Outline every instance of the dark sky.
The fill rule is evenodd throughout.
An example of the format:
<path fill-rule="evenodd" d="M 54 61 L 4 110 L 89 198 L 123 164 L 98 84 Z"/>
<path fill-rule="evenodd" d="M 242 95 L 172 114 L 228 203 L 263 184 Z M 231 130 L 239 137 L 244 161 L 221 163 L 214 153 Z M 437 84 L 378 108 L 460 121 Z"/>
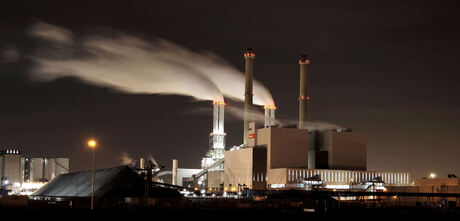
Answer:
<path fill-rule="evenodd" d="M 458 1 L 355 1 L 309 0 L 295 1 L 166 1 L 79 1 L 8 1 L 2 1 L 0 8 L 0 49 L 15 47 L 20 51 L 18 60 L 0 62 L 0 148 L 20 148 L 26 156 L 71 157 L 71 170 L 90 169 L 90 152 L 85 146 L 85 139 L 94 135 L 101 144 L 97 152 L 97 168 L 119 165 L 120 152 L 124 151 L 133 156 L 140 154 L 152 154 L 161 163 L 170 168 L 171 158 L 177 158 L 181 167 L 199 167 L 201 158 L 208 148 L 208 137 L 213 122 L 209 115 L 197 114 L 190 110 L 209 106 L 209 102 L 197 102 L 189 97 L 124 94 L 105 88 L 85 84 L 76 79 L 67 78 L 45 83 L 30 81 L 27 74 L 32 64 L 24 55 L 38 49 L 26 33 L 35 22 L 40 21 L 68 28 L 77 34 L 110 28 L 149 39 L 162 38 L 197 51 L 210 51 L 219 55 L 241 71 L 244 67 L 243 48 L 252 47 L 256 50 L 255 77 L 269 88 L 279 108 L 276 114 L 281 117 L 297 118 L 298 73 L 297 57 L 306 52 L 311 58 L 309 92 L 311 96 L 309 119 L 334 123 L 367 135 L 368 145 L 368 166 L 369 170 L 408 171 L 417 177 L 434 170 L 444 177 L 449 173 L 460 175 L 460 71 L 460 13 Z M 240 144 L 242 137 L 242 121 L 226 117 L 226 130 L 228 134 L 227 146 Z"/>

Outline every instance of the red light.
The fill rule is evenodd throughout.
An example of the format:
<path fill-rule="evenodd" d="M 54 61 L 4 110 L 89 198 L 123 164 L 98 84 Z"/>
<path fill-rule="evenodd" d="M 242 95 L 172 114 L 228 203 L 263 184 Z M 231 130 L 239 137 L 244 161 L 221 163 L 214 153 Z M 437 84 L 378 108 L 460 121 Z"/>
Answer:
<path fill-rule="evenodd" d="M 249 139 L 251 139 L 255 138 L 255 134 L 249 134 Z"/>
<path fill-rule="evenodd" d="M 304 63 L 309 64 L 310 62 L 311 61 L 307 59 L 305 60 L 299 60 L 299 63 Z"/>
<path fill-rule="evenodd" d="M 299 97 L 299 100 L 310 100 L 310 97 L 308 96 L 304 97 L 306 96 L 303 95 Z"/>
<path fill-rule="evenodd" d="M 251 52 L 247 52 L 243 54 L 245 55 L 243 56 L 248 57 L 255 57 L 255 53 Z"/>

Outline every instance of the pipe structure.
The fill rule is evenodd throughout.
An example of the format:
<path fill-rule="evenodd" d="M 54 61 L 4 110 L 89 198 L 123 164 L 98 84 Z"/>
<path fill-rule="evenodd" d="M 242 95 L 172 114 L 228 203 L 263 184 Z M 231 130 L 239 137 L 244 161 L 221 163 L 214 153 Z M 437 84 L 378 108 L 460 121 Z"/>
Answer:
<path fill-rule="evenodd" d="M 177 159 L 173 159 L 172 172 L 172 185 L 178 185 L 177 181 L 178 173 L 178 161 Z"/>
<path fill-rule="evenodd" d="M 219 102 L 215 101 L 213 103 L 213 134 L 224 134 L 224 113 L 225 105 L 227 105 L 223 102 Z"/>
<path fill-rule="evenodd" d="M 307 103 L 309 99 L 307 92 L 307 85 L 308 69 L 310 62 L 309 58 L 305 55 L 301 55 L 300 60 L 299 58 L 300 72 L 300 85 L 299 106 L 299 117 L 298 128 L 301 129 L 307 129 L 306 120 L 307 122 Z"/>
<path fill-rule="evenodd" d="M 225 102 L 221 102 L 215 101 L 213 103 L 213 130 L 211 134 L 210 135 L 211 137 L 210 150 L 223 149 L 221 150 L 225 149 L 225 139 L 226 135 L 224 129 L 224 118 Z M 215 153 L 211 155 L 213 159 L 218 159 L 223 158 L 223 152 L 219 150 L 220 151 L 215 151 Z"/>
<path fill-rule="evenodd" d="M 264 116 L 264 127 L 268 127 L 275 126 L 275 112 L 277 108 L 274 106 L 264 106 L 265 115 Z"/>
<path fill-rule="evenodd" d="M 253 64 L 255 56 L 255 51 L 251 48 L 247 48 L 245 51 L 244 55 L 245 61 L 245 89 L 244 116 L 244 123 L 243 144 L 247 145 L 248 141 L 248 138 L 249 124 L 252 120 L 250 116 L 251 116 L 251 112 L 253 103 Z"/>

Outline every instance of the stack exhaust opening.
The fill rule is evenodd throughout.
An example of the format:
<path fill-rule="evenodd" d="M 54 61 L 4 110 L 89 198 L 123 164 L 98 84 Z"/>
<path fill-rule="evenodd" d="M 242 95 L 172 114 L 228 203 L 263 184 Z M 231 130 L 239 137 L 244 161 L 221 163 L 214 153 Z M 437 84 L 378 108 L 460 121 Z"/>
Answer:
<path fill-rule="evenodd" d="M 225 134 L 226 136 L 224 129 L 224 116 L 225 102 L 218 101 L 214 101 L 213 104 L 213 130 L 211 134 L 210 134 L 212 138 L 211 148 L 209 149 L 225 149 Z"/>
<path fill-rule="evenodd" d="M 300 60 L 299 58 L 300 72 L 300 85 L 299 106 L 299 115 L 298 128 L 301 129 L 307 129 L 307 124 L 306 126 L 307 118 L 307 103 L 309 99 L 309 97 L 307 93 L 307 85 L 308 69 L 310 62 L 310 60 L 307 55 L 301 55 Z"/>
<path fill-rule="evenodd" d="M 255 53 L 253 49 L 248 47 L 245 51 L 244 55 L 245 61 L 245 89 L 244 116 L 244 125 L 243 140 L 243 144 L 248 145 L 249 127 L 249 123 L 254 120 L 252 120 L 250 116 L 251 116 L 251 112 L 253 104 L 253 64 L 255 57 Z"/>
<path fill-rule="evenodd" d="M 274 106 L 264 106 L 265 115 L 264 116 L 264 127 L 269 127 L 274 126 L 276 125 L 275 120 L 275 112 L 277 108 Z"/>
<path fill-rule="evenodd" d="M 212 165 L 219 160 L 224 158 L 225 152 L 225 146 L 226 134 L 224 130 L 224 118 L 225 102 L 221 101 L 213 101 L 213 129 L 209 136 L 209 149 L 206 154 L 206 155 L 202 160 L 202 169 L 207 169 Z"/>

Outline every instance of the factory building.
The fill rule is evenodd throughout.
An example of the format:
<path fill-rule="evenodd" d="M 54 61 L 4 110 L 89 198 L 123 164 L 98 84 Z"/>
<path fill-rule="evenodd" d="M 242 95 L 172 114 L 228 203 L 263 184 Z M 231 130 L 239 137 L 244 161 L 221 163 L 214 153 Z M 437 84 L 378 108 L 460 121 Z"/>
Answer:
<path fill-rule="evenodd" d="M 30 166 L 28 169 L 26 166 L 26 171 L 30 171 L 28 175 L 26 172 L 25 177 L 29 177 L 28 181 L 35 182 L 46 182 L 56 177 L 61 174 L 69 173 L 69 158 L 27 158 L 26 160 L 30 162 Z"/>
<path fill-rule="evenodd" d="M 447 194 L 456 194 L 460 193 L 460 178 L 453 174 L 449 174 L 447 178 L 424 178 L 414 179 L 413 185 L 399 186 L 391 186 L 388 191 L 393 192 L 399 192 L 408 193 L 406 197 L 395 197 L 389 200 L 398 201 L 396 202 L 392 202 L 404 206 L 409 206 L 427 204 L 431 204 L 431 205 L 439 208 L 448 206 L 451 207 L 455 207 L 458 203 L 458 198 L 454 197 L 436 196 L 419 196 L 415 193 Z M 415 194 L 411 197 L 410 193 Z"/>
<path fill-rule="evenodd" d="M 275 107 L 265 108 L 265 122 L 263 128 L 258 128 L 252 120 L 247 117 L 252 105 L 252 72 L 255 55 L 254 50 L 250 49 L 245 52 L 246 68 L 245 106 L 244 145 L 232 148 L 225 152 L 224 169 L 224 183 L 225 189 L 230 190 L 236 186 L 243 186 L 249 189 L 282 189 L 297 188 L 306 189 L 315 187 L 331 189 L 382 189 L 388 186 L 398 186 L 409 185 L 411 181 L 410 174 L 402 172 L 374 171 L 367 171 L 366 136 L 344 128 L 324 130 L 311 130 L 307 123 L 307 108 L 309 97 L 307 93 L 307 80 L 310 61 L 306 55 L 302 55 L 299 60 L 300 70 L 299 116 L 297 126 L 291 127 L 279 127 L 275 125 L 274 113 Z"/>
<path fill-rule="evenodd" d="M 239 185 L 244 184 L 250 189 L 255 189 L 262 190 L 266 188 L 267 164 L 267 148 L 261 147 L 250 147 L 232 151 L 226 151 L 225 156 L 225 161 L 224 165 L 225 170 L 224 175 L 224 179 L 225 187 L 231 188 Z"/>
<path fill-rule="evenodd" d="M 264 124 L 260 126 L 256 124 L 253 112 L 254 108 L 253 103 L 253 68 L 255 57 L 255 51 L 249 47 L 243 54 L 245 62 L 245 80 L 243 124 L 243 140 L 242 144 L 226 150 L 224 124 L 224 115 L 225 103 L 221 101 L 213 101 L 213 129 L 209 137 L 209 149 L 201 163 L 201 169 L 182 169 L 177 167 L 177 160 L 173 161 L 173 168 L 171 180 L 172 184 L 190 187 L 195 186 L 208 189 L 217 189 L 228 191 L 243 188 L 259 190 L 299 188 L 304 189 L 315 187 L 331 189 L 367 189 L 372 186 L 373 190 L 382 189 L 388 186 L 396 186 L 409 185 L 411 181 L 410 173 L 400 172 L 378 171 L 367 171 L 367 157 L 366 136 L 345 128 L 338 128 L 321 130 L 312 128 L 307 124 L 308 103 L 309 99 L 307 87 L 307 83 L 310 60 L 306 55 L 302 55 L 298 61 L 300 68 L 300 79 L 298 103 L 299 109 L 298 124 L 291 126 L 278 126 L 275 117 L 276 105 L 264 105 Z"/>
<path fill-rule="evenodd" d="M 314 131 L 309 132 L 309 162 L 308 169 L 340 169 L 363 170 L 367 169 L 366 137 L 361 134 L 353 132 L 349 129 L 334 129 L 336 130 Z"/>
<path fill-rule="evenodd" d="M 21 183 L 23 180 L 21 162 L 21 151 L 14 149 L 8 149 L 0 152 L 1 164 L 0 170 L 0 174 L 2 178 L 2 181 L 9 183 Z"/>
<path fill-rule="evenodd" d="M 6 150 L 0 151 L 0 166 L 1 188 L 11 191 L 16 194 L 22 194 L 23 192 L 29 194 L 40 187 L 45 183 L 62 174 L 69 173 L 69 158 L 31 158 L 21 157 L 21 150 L 11 149 Z"/>

